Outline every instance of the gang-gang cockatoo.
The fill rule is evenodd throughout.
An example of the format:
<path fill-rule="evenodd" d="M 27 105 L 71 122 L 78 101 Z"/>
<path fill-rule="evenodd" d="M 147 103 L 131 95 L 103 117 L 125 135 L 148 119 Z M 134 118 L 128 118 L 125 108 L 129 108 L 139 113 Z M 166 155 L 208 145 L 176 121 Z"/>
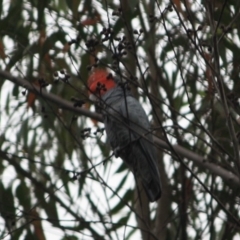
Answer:
<path fill-rule="evenodd" d="M 150 129 L 150 124 L 146 114 L 140 103 L 133 97 L 128 89 L 121 84 L 110 74 L 104 69 L 95 69 L 88 79 L 88 86 L 90 94 L 90 99 L 97 100 L 101 112 L 104 118 L 104 122 L 108 140 L 116 156 L 121 157 L 133 173 L 135 177 L 140 179 L 150 202 L 153 202 L 159 199 L 161 195 L 161 186 L 159 173 L 156 160 L 156 151 L 154 146 Z"/>

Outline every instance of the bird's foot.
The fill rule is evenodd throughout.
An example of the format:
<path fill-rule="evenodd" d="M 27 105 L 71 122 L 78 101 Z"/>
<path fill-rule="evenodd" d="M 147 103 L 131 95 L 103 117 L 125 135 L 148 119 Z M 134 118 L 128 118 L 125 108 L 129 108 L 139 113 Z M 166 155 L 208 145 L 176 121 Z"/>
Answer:
<path fill-rule="evenodd" d="M 119 146 L 117 147 L 114 149 L 113 148 L 113 153 L 116 158 L 120 157 L 119 156 L 119 155 L 121 148 Z"/>

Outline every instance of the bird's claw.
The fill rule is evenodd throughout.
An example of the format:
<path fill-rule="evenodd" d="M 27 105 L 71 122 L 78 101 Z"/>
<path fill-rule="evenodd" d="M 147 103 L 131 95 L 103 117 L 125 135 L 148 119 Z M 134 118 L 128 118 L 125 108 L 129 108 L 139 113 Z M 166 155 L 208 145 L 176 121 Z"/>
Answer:
<path fill-rule="evenodd" d="M 119 156 L 120 150 L 121 150 L 119 146 L 117 147 L 114 149 L 113 148 L 113 153 L 116 158 L 120 157 Z"/>

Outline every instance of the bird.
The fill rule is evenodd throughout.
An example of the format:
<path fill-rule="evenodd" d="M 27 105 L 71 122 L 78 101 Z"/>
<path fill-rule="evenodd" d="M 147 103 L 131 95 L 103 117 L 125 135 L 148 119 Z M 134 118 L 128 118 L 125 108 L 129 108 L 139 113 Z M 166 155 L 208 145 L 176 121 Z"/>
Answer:
<path fill-rule="evenodd" d="M 153 136 L 150 127 L 150 123 L 146 114 L 142 106 L 132 95 L 130 91 L 125 84 L 122 84 L 119 77 L 113 75 L 106 69 L 95 69 L 90 75 L 87 82 L 89 93 L 89 98 L 98 103 L 98 108 L 102 114 L 107 136 L 107 140 L 111 147 L 115 156 L 119 157 L 123 160 L 134 175 L 135 178 L 140 179 L 147 196 L 150 202 L 156 202 L 161 196 L 162 190 L 159 171 L 158 168 L 156 150 L 153 141 Z"/>

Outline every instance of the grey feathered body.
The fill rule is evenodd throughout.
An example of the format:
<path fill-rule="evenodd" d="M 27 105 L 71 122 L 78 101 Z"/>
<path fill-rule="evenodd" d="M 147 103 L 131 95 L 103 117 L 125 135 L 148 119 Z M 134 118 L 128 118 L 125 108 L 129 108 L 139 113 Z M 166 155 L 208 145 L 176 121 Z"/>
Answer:
<path fill-rule="evenodd" d="M 150 124 L 144 110 L 138 101 L 131 95 L 129 91 L 118 86 L 108 91 L 102 98 L 102 112 L 104 116 L 104 122 L 108 140 L 112 148 L 125 162 L 136 177 L 141 179 L 143 185 L 148 197 L 151 202 L 156 201 L 161 195 L 161 186 L 159 173 L 156 161 L 156 151 L 153 144 L 152 135 L 150 131 Z"/>

